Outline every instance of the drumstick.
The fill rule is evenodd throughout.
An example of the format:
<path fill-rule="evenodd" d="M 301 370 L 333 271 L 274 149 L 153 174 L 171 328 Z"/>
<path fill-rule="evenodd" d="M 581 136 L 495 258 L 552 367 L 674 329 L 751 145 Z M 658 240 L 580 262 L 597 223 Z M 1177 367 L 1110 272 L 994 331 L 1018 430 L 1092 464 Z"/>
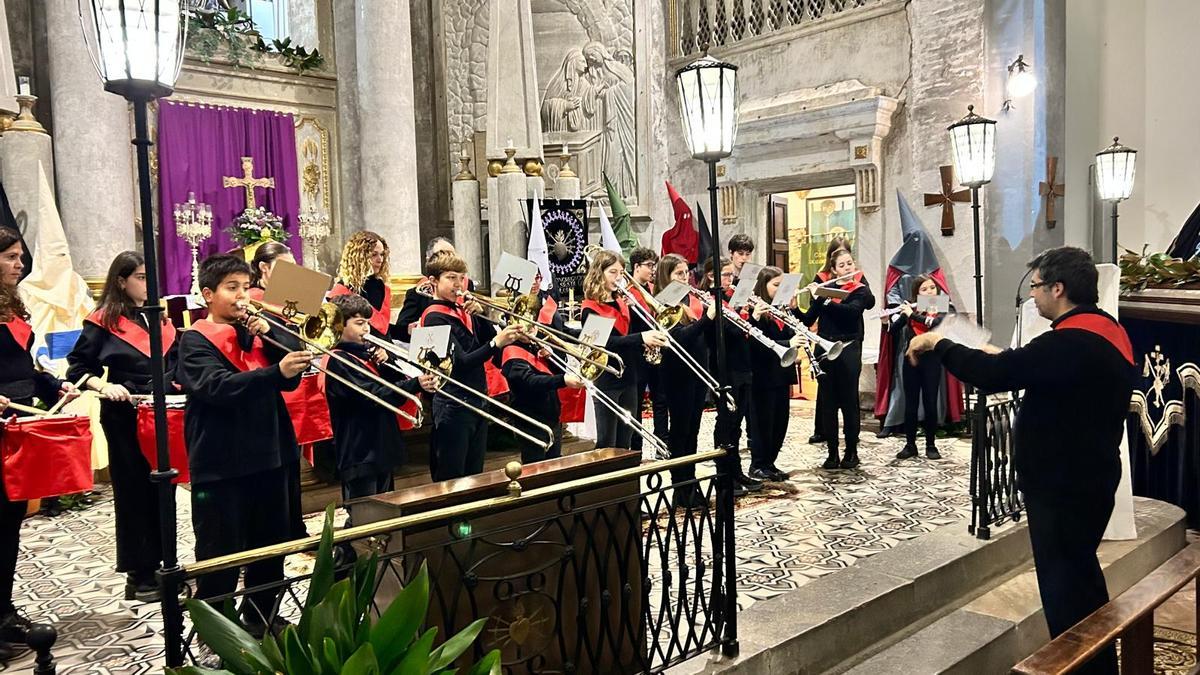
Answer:
<path fill-rule="evenodd" d="M 23 412 L 32 415 L 45 416 L 49 414 L 49 412 L 45 410 L 31 406 L 13 402 L 11 402 L 6 406 L 6 410 L 13 410 L 19 412 Z"/>
<path fill-rule="evenodd" d="M 65 396 L 60 396 L 59 400 L 45 413 L 48 415 L 54 415 L 67 401 L 67 397 Z M 73 384 L 77 391 L 87 379 L 92 376 L 89 374 L 85 374 L 76 382 Z"/>

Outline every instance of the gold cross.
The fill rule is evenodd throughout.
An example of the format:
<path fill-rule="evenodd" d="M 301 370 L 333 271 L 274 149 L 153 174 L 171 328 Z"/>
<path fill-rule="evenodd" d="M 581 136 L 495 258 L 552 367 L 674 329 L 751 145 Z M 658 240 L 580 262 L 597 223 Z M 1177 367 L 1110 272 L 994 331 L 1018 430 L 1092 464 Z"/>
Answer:
<path fill-rule="evenodd" d="M 1047 160 L 1047 180 L 1039 183 L 1039 195 L 1046 197 L 1046 220 L 1048 229 L 1052 229 L 1056 226 L 1055 203 L 1056 199 L 1065 195 L 1065 186 L 1054 182 L 1056 177 L 1058 157 L 1050 156 Z"/>
<path fill-rule="evenodd" d="M 241 157 L 241 165 L 243 173 L 242 178 L 227 176 L 223 176 L 223 187 L 228 188 L 244 188 L 246 193 L 246 209 L 256 209 L 256 200 L 254 192 L 255 187 L 274 189 L 275 181 L 273 177 L 267 177 L 253 178 L 254 161 L 252 157 Z"/>

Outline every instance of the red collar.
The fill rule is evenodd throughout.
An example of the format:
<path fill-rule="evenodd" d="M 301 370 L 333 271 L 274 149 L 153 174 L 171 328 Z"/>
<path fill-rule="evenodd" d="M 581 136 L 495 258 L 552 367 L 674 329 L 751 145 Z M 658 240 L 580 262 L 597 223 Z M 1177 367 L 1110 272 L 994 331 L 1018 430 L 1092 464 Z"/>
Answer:
<path fill-rule="evenodd" d="M 371 327 L 380 334 L 387 334 L 391 321 L 391 289 L 389 283 L 383 282 L 384 293 L 381 308 L 372 307 L 372 314 L 369 320 Z M 334 284 L 333 288 L 329 291 L 328 296 L 332 297 L 359 293 L 343 283 L 339 282 Z"/>
<path fill-rule="evenodd" d="M 149 333 L 142 325 L 123 316 L 119 316 L 115 326 L 111 329 L 103 325 L 101 309 L 97 309 L 87 316 L 85 320 L 105 330 L 118 339 L 129 345 L 148 358 L 150 354 L 150 344 Z M 171 348 L 176 337 L 176 328 L 168 321 L 163 321 L 161 334 L 162 350 L 164 354 Z"/>
<path fill-rule="evenodd" d="M 616 301 L 616 307 L 609 304 L 589 299 L 584 300 L 581 304 L 581 310 L 588 309 L 603 317 L 614 319 L 614 328 L 620 336 L 628 335 L 630 327 L 630 311 L 628 305 L 623 297 L 617 296 Z"/>
<path fill-rule="evenodd" d="M 537 317 L 537 322 L 544 325 L 552 325 L 554 317 L 558 309 L 558 304 L 552 296 L 547 295 L 543 301 Z"/>
<path fill-rule="evenodd" d="M 216 323 L 208 319 L 202 319 L 192 323 L 191 329 L 196 331 L 216 347 L 221 354 L 227 358 L 234 367 L 243 372 L 267 367 L 271 365 L 263 350 L 260 338 L 255 336 L 251 350 L 243 351 L 238 342 L 236 329 L 233 325 Z"/>
<path fill-rule="evenodd" d="M 452 308 L 443 304 L 439 304 L 440 301 L 434 301 L 423 311 L 421 319 L 421 325 L 424 326 L 426 317 L 433 313 L 442 314 L 453 317 L 461 323 L 468 332 L 474 334 L 473 317 L 462 307 L 457 305 Z"/>
<path fill-rule="evenodd" d="M 552 372 L 543 359 L 532 354 L 526 348 L 514 344 L 506 346 L 501 353 L 501 365 L 515 359 L 524 361 L 528 363 L 536 370 L 545 374 L 552 374 Z"/>
<path fill-rule="evenodd" d="M 701 301 L 693 293 L 689 293 L 687 297 L 688 303 L 685 307 L 685 310 L 690 316 L 693 321 L 699 320 L 704 312 L 704 307 Z"/>
<path fill-rule="evenodd" d="M 1110 344 L 1131 364 L 1135 364 L 1131 342 L 1124 328 L 1107 315 L 1093 312 L 1081 312 L 1069 316 L 1054 323 L 1053 328 L 1057 330 L 1072 329 L 1084 330 L 1100 336 Z"/>
<path fill-rule="evenodd" d="M 0 325 L 5 326 L 9 331 L 14 340 L 22 349 L 27 350 L 32 346 L 33 338 L 33 333 L 31 325 L 23 318 L 14 314 L 11 320 L 4 322 L 0 322 Z"/>
<path fill-rule="evenodd" d="M 648 311 L 652 311 L 650 306 L 645 296 L 644 288 L 639 285 L 631 284 L 628 289 L 640 305 Z"/>

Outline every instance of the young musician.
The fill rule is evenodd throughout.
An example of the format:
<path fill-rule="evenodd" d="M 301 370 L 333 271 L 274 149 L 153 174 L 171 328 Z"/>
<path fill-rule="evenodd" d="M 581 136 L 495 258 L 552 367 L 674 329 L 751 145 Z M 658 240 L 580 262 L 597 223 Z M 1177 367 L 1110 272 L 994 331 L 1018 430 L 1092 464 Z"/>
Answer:
<path fill-rule="evenodd" d="M 635 385 L 638 407 L 640 412 L 642 401 L 648 390 L 652 407 L 654 435 L 665 441 L 667 436 L 666 426 L 667 408 L 666 403 L 659 390 L 659 368 L 644 362 L 644 357 L 639 365 L 639 379 Z M 655 285 L 655 272 L 659 256 L 651 249 L 644 247 L 636 247 L 629 253 L 630 275 L 638 286 L 630 286 L 630 290 L 634 296 L 651 315 L 650 304 L 645 298 L 645 294 L 652 295 L 660 290 Z M 640 451 L 642 447 L 642 436 L 635 433 L 631 438 L 632 449 Z"/>
<path fill-rule="evenodd" d="M 735 283 L 739 279 L 743 266 L 751 259 L 754 249 L 754 242 L 749 236 L 743 233 L 732 235 L 728 243 L 728 247 L 729 259 L 732 265 L 734 274 L 733 279 Z"/>
<path fill-rule="evenodd" d="M 354 233 L 344 246 L 334 286 L 329 293 L 330 297 L 352 293 L 361 295 L 369 301 L 374 310 L 370 320 L 372 333 L 380 337 L 388 336 L 391 328 L 391 291 L 388 282 L 388 262 L 389 250 L 385 240 L 378 234 L 365 230 Z"/>
<path fill-rule="evenodd" d="M 714 428 L 714 445 L 719 448 L 732 449 L 732 457 L 739 457 L 742 421 L 747 420 L 752 428 L 752 400 L 750 395 L 753 379 L 752 364 L 750 358 L 750 338 L 739 328 L 728 321 L 724 321 L 724 342 L 727 383 L 737 409 L 729 411 L 721 404 L 717 404 L 717 419 Z M 762 489 L 762 482 L 746 476 L 738 459 L 730 468 L 734 472 L 735 484 L 734 496 L 742 496 L 748 492 Z M 729 258 L 721 258 L 720 283 L 723 294 L 722 304 L 727 307 L 727 301 L 733 293 L 734 266 Z M 718 372 L 715 331 L 706 331 L 713 374 Z M 705 276 L 709 289 L 715 282 L 711 258 L 705 263 Z"/>
<path fill-rule="evenodd" d="M 291 263 L 296 263 L 289 247 L 279 242 L 271 241 L 260 245 L 256 251 L 251 264 L 251 287 L 249 294 L 251 299 L 261 301 L 268 285 L 276 261 L 281 260 Z"/>
<path fill-rule="evenodd" d="M 516 342 L 503 348 L 501 355 L 502 372 L 509 385 L 511 394 L 510 405 L 545 425 L 554 431 L 554 442 L 548 450 L 524 439 L 520 439 L 522 459 L 524 464 L 560 457 L 562 436 L 561 405 L 558 393 L 564 387 L 576 389 L 585 387 L 582 379 L 574 373 L 557 371 L 547 359 L 542 351 L 531 345 Z"/>
<path fill-rule="evenodd" d="M 849 238 L 842 235 L 834 235 L 828 244 L 823 267 L 818 271 L 813 280 L 814 283 L 824 283 L 835 277 L 831 275 L 832 269 L 832 259 L 835 253 L 841 251 L 852 253 L 851 245 Z M 823 417 L 823 405 L 819 396 L 815 404 L 814 418 L 816 423 L 814 432 L 808 440 L 808 444 L 824 444 L 826 440 L 822 433 L 822 429 L 820 421 Z"/>
<path fill-rule="evenodd" d="M 418 285 L 406 291 L 402 306 L 392 331 L 392 337 L 403 342 L 409 342 L 411 335 L 411 328 L 419 324 L 421 317 L 431 300 L 428 296 L 418 291 Z M 455 247 L 449 239 L 440 236 L 432 239 L 426 246 L 424 257 L 426 264 L 436 255 L 445 252 L 457 255 Z M 476 286 L 469 279 L 466 284 L 466 290 L 473 292 Z"/>
<path fill-rule="evenodd" d="M 405 452 L 398 418 L 395 413 L 373 402 L 337 379 L 330 377 L 324 379 L 334 437 L 333 441 L 338 471 L 342 481 L 342 494 L 344 502 L 393 490 L 393 471 L 405 462 Z M 405 391 L 415 394 L 422 390 L 436 392 L 436 376 L 426 373 L 416 378 L 407 378 L 394 368 L 378 366 L 388 357 L 385 352 L 374 350 L 364 341 L 369 332 L 372 308 L 366 299 L 357 295 L 343 295 L 330 299 L 340 311 L 344 324 L 340 339 L 333 349 L 335 353 L 397 385 Z M 366 377 L 362 373 L 338 359 L 326 357 L 324 366 L 330 372 L 398 408 L 409 401 L 394 390 Z"/>
<path fill-rule="evenodd" d="M 421 317 L 421 326 L 450 326 L 449 348 L 453 362 L 451 377 L 474 391 L 468 392 L 448 382 L 433 398 L 434 428 L 431 437 L 431 472 L 434 482 L 476 474 L 482 472 L 487 442 L 488 420 L 453 401 L 444 394 L 450 393 L 479 407 L 489 398 L 484 363 L 521 336 L 521 329 L 514 325 L 497 332 L 490 322 L 476 320 L 458 301 L 460 292 L 464 291 L 467 268 L 465 261 L 451 253 L 440 253 L 427 262 L 425 272 L 432 280 L 434 298 Z"/>
<path fill-rule="evenodd" d="M 782 366 L 779 357 L 771 350 L 759 343 L 751 347 L 751 359 L 754 371 L 754 386 L 751 391 L 756 442 L 751 448 L 752 459 L 749 474 L 751 478 L 768 481 L 785 481 L 789 476 L 775 465 L 786 434 L 789 418 L 790 387 L 797 383 L 796 366 Z M 791 346 L 795 333 L 767 310 L 768 303 L 773 302 L 783 274 L 781 268 L 769 266 L 759 271 L 753 296 L 759 300 L 753 305 L 752 316 L 753 323 L 768 338 L 786 346 Z"/>
<path fill-rule="evenodd" d="M 616 290 L 618 281 L 623 279 L 624 265 L 620 255 L 601 249 L 591 260 L 583 282 L 584 300 L 582 304 L 581 321 L 586 325 L 588 317 L 594 314 L 614 319 L 614 325 L 606 346 L 621 357 L 627 367 L 620 378 L 606 372 L 597 379 L 597 387 L 628 412 L 635 421 L 640 419 L 636 388 L 638 379 L 639 364 L 644 360 L 644 350 L 650 347 L 665 348 L 668 344 L 665 334 L 647 325 L 635 314 L 631 313 L 624 297 Z M 631 439 L 635 431 L 604 406 L 595 406 L 597 436 L 596 448 L 631 448 Z"/>
<path fill-rule="evenodd" d="M 924 412 L 923 425 L 926 457 L 930 459 L 942 459 L 935 442 L 938 424 L 941 383 L 945 381 L 945 374 L 941 363 L 934 359 L 921 359 L 915 364 L 906 359 L 903 363 L 904 400 L 906 445 L 896 456 L 898 460 L 917 456 L 916 436 L 919 411 L 922 405 Z M 930 312 L 918 312 L 916 305 L 920 296 L 937 297 L 941 291 L 934 279 L 926 275 L 921 275 L 914 278 L 908 302 L 901 305 L 902 318 L 892 322 L 891 330 L 900 335 L 906 344 L 911 338 L 936 329 L 944 317 L 935 310 Z"/>
<path fill-rule="evenodd" d="M 698 446 L 698 437 L 707 389 L 697 377 L 672 350 L 666 350 L 659 368 L 662 382 L 670 382 L 670 387 L 661 387 L 667 408 L 661 424 L 673 458 L 696 454 Z M 708 351 L 705 333 L 710 330 L 712 319 L 715 315 L 715 306 L 710 306 L 707 313 L 698 298 L 690 292 L 682 302 L 687 318 L 671 329 L 671 334 L 675 341 L 701 364 L 707 363 Z M 666 254 L 658 263 L 657 281 L 659 288 L 664 288 L 676 281 L 687 284 L 689 280 L 688 262 L 678 254 Z M 672 498 L 673 505 L 683 507 L 698 507 L 705 499 L 696 485 L 689 488 L 675 488 Z M 695 479 L 695 464 L 672 470 L 672 482 L 677 485 Z M 656 435 L 659 435 L 659 422 L 656 416 Z"/>
<path fill-rule="evenodd" d="M 116 570 L 126 574 L 125 600 L 158 601 L 158 585 L 154 574 L 161 562 L 161 541 L 157 487 L 150 480 L 151 466 L 141 452 L 137 436 L 137 402 L 132 396 L 151 393 L 150 344 L 146 318 L 139 310 L 148 298 L 143 255 L 134 251 L 124 251 L 111 262 L 97 308 L 85 320 L 77 342 L 68 357 L 68 379 L 75 382 L 88 375 L 81 388 L 98 392 L 101 398 L 100 420 L 107 443 L 114 501 L 116 541 Z M 170 321 L 163 321 L 161 339 L 169 381 L 177 351 L 175 347 L 176 331 Z M 107 381 L 100 380 L 107 366 Z"/>
<path fill-rule="evenodd" d="M 215 255 L 202 262 L 198 281 L 210 315 L 180 337 L 176 379 L 189 398 L 184 420 L 192 487 L 192 520 L 197 561 L 285 541 L 291 536 L 287 466 L 298 461 L 299 449 L 281 392 L 296 389 L 313 356 L 305 350 L 287 352 L 269 343 L 277 331 L 262 317 L 248 318 L 246 306 L 252 273 L 246 261 L 230 255 Z M 254 593 L 241 608 L 242 618 L 251 634 L 263 635 L 278 591 L 268 590 Z M 233 592 L 237 587 L 238 569 L 199 577 L 196 596 L 205 600 Z M 283 579 L 282 557 L 246 565 L 245 582 L 247 588 Z M 278 628 L 278 618 L 270 628 Z"/>
<path fill-rule="evenodd" d="M 861 272 L 857 272 L 853 256 L 849 252 L 839 251 L 832 254 L 831 279 L 853 274 L 850 278 L 833 286 L 849 294 L 843 299 L 831 299 L 816 295 L 817 282 L 807 286 L 813 298 L 809 310 L 803 313 L 802 319 L 807 326 L 819 320 L 817 334 L 822 338 L 849 343 L 837 359 L 823 362 L 824 376 L 819 384 L 818 401 L 822 414 L 819 424 L 828 446 L 828 456 L 822 467 L 826 469 L 853 469 L 860 465 L 857 449 L 860 428 L 859 393 L 858 383 L 862 365 L 863 312 L 875 306 L 875 299 Z M 844 458 L 839 460 L 837 425 L 837 413 L 840 408 L 842 415 L 846 442 Z M 815 353 L 818 358 L 824 353 L 819 347 Z"/>
<path fill-rule="evenodd" d="M 76 393 L 74 385 L 62 382 L 48 373 L 35 369 L 33 358 L 29 350 L 33 343 L 34 335 L 28 321 L 29 316 L 17 290 L 24 268 L 22 258 L 24 251 L 19 233 L 9 228 L 0 228 L 0 413 L 22 415 L 6 410 L 10 402 L 31 405 L 34 397 L 51 404 L 62 395 L 73 397 Z M 0 479 L 0 662 L 9 660 L 14 654 L 12 643 L 24 643 L 32 622 L 13 605 L 13 591 L 17 562 L 21 524 L 25 516 L 27 503 L 23 501 L 9 501 Z"/>

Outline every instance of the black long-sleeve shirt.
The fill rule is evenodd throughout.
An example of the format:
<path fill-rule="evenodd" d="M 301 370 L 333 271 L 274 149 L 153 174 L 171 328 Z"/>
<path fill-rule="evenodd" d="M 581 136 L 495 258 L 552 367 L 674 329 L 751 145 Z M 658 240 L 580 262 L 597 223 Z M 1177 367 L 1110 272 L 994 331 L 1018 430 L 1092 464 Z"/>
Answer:
<path fill-rule="evenodd" d="M 724 340 L 726 371 L 729 385 L 736 386 L 752 383 L 753 378 L 753 363 L 751 359 L 751 338 L 726 316 L 722 320 Z M 718 372 L 717 363 L 716 330 L 704 331 L 711 365 L 711 370 L 714 374 Z M 732 294 L 732 289 L 725 294 L 727 300 Z M 711 292 L 706 292 L 706 296 L 711 297 Z"/>
<path fill-rule="evenodd" d="M 453 362 L 451 377 L 483 395 L 482 399 L 479 395 L 463 391 L 457 386 L 446 383 L 434 398 L 434 405 L 439 407 L 456 404 L 440 392 L 450 393 L 477 407 L 486 401 L 488 391 L 484 363 L 498 351 L 491 346 L 491 341 L 496 335 L 495 327 L 488 321 L 477 317 L 470 317 L 472 329 L 468 329 L 466 325 L 453 315 L 437 311 L 427 311 L 422 318 L 422 326 L 450 326 L 450 346 Z M 460 309 L 453 301 L 433 300 L 430 305 L 439 305 L 456 311 Z"/>
<path fill-rule="evenodd" d="M 20 344 L 7 323 L 0 323 L 0 383 L 0 394 L 15 402 L 28 404 L 35 396 L 50 406 L 57 401 L 62 384 L 59 379 L 50 374 L 36 369 L 30 351 L 33 341 L 33 335 L 31 331 L 25 344 Z"/>
<path fill-rule="evenodd" d="M 207 337 L 193 329 L 184 332 L 179 339 L 179 351 L 176 379 L 188 397 L 184 426 L 192 482 L 196 484 L 240 477 L 276 468 L 298 460 L 299 452 L 293 427 L 281 391 L 293 391 L 299 386 L 300 376 L 285 378 L 277 364 L 287 352 L 263 341 L 263 349 L 271 366 L 241 372 Z M 243 326 L 233 326 L 242 350 L 250 348 L 251 337 Z M 271 336 L 278 330 L 273 328 L 267 335 Z"/>
<path fill-rule="evenodd" d="M 1079 314 L 1097 314 L 1116 325 L 1115 319 L 1091 305 L 1072 310 L 1052 323 L 1055 329 L 1038 336 L 1027 345 L 992 355 L 942 339 L 933 352 L 953 375 L 988 392 L 1025 390 L 1013 429 L 1014 459 L 1020 489 L 1045 494 L 1075 494 L 1099 491 L 1112 494 L 1120 478 L 1119 445 L 1129 407 L 1135 375 L 1133 364 L 1104 336 L 1088 330 L 1059 328 L 1066 319 Z"/>
<path fill-rule="evenodd" d="M 619 378 L 608 372 L 603 373 L 596 381 L 597 386 L 604 391 L 615 391 L 634 384 L 643 379 L 643 369 L 648 367 L 644 359 L 645 348 L 641 333 L 652 328 L 642 320 L 637 312 L 631 309 L 628 333 L 622 336 L 614 327 L 604 347 L 618 354 L 626 366 L 623 373 Z M 585 306 L 581 313 L 581 322 L 586 325 L 588 317 L 597 313 Z M 605 304 L 614 310 L 618 310 L 618 302 L 612 301 Z"/>
<path fill-rule="evenodd" d="M 797 383 L 796 365 L 782 366 L 778 355 L 765 345 L 756 341 L 751 347 L 751 360 L 755 371 L 754 382 L 756 386 L 789 386 Z M 781 327 L 770 315 L 765 315 L 760 319 L 752 322 L 771 342 L 790 348 L 790 341 L 795 333 L 785 325 Z"/>
<path fill-rule="evenodd" d="M 804 324 L 811 325 L 819 320 L 817 333 L 820 337 L 837 341 L 851 341 L 862 340 L 864 336 L 863 313 L 875 306 L 876 300 L 869 286 L 863 281 L 863 285 L 853 291 L 838 303 L 824 297 L 814 297 L 809 309 L 801 314 Z"/>
<path fill-rule="evenodd" d="M 108 383 L 122 385 L 133 394 L 149 394 L 151 390 L 150 359 L 135 347 L 101 326 L 89 321 L 84 323 L 79 337 L 67 358 L 68 366 L 67 377 L 68 381 L 77 382 L 85 375 L 101 377 L 106 366 L 108 370 Z M 166 383 L 170 386 L 177 357 L 179 341 L 178 337 L 164 353 Z M 137 325 L 136 329 L 145 330 L 144 318 L 140 315 L 128 319 Z"/>
<path fill-rule="evenodd" d="M 394 469 L 405 461 L 405 450 L 397 415 L 332 377 L 325 377 L 325 392 L 334 436 L 333 440 L 338 469 L 342 479 L 353 479 L 366 475 Z M 387 381 L 395 384 L 408 393 L 415 394 L 422 390 L 417 378 L 408 378 L 395 369 L 387 366 L 372 367 L 366 344 L 339 342 L 333 351 L 353 361 L 361 368 L 374 372 Z M 356 386 L 398 408 L 410 401 L 391 388 L 366 376 L 360 371 L 336 358 L 328 358 L 326 366 L 331 373 L 347 379 Z"/>
<path fill-rule="evenodd" d="M 561 406 L 557 391 L 566 386 L 564 375 L 547 365 L 551 372 L 547 373 L 539 370 L 527 360 L 519 357 L 523 355 L 530 359 L 536 359 L 536 349 L 520 343 L 515 343 L 503 349 L 501 370 L 509 385 L 511 394 L 510 406 L 553 428 L 560 422 Z"/>

